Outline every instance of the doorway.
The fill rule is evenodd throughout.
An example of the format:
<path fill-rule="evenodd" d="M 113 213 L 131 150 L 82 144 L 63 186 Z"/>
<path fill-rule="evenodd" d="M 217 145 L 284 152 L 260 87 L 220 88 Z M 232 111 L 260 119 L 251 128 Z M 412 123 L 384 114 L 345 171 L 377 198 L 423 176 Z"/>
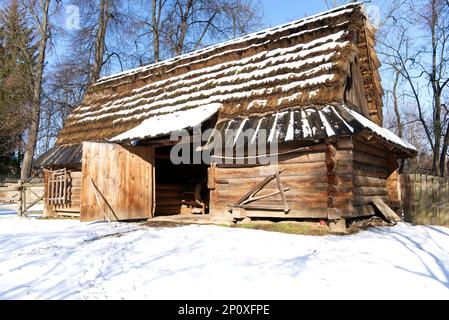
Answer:
<path fill-rule="evenodd" d="M 186 164 L 174 165 L 170 159 L 170 153 L 172 146 L 155 147 L 155 166 L 156 188 L 156 203 L 155 216 L 202 214 L 207 214 L 209 209 L 209 193 L 207 187 L 207 172 L 208 166 L 204 164 Z"/>

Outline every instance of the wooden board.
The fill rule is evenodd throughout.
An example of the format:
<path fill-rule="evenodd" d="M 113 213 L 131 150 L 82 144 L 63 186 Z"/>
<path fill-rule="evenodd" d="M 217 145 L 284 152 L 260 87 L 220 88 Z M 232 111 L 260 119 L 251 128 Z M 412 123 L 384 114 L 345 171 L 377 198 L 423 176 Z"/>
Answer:
<path fill-rule="evenodd" d="M 387 221 L 394 223 L 401 222 L 402 220 L 385 202 L 380 199 L 377 198 L 372 200 L 372 202 L 375 206 L 380 211 Z"/>
<path fill-rule="evenodd" d="M 153 159 L 154 152 L 152 147 L 126 147 L 110 143 L 103 143 L 83 142 L 81 210 L 81 221 L 108 220 L 130 220 L 151 218 L 153 210 Z"/>
<path fill-rule="evenodd" d="M 345 99 L 355 106 L 359 106 L 362 114 L 369 119 L 369 109 L 366 98 L 364 88 L 362 75 L 360 67 L 357 60 L 354 60 L 351 64 L 351 75 L 346 87 L 345 94 Z"/>
<path fill-rule="evenodd" d="M 372 205 L 364 205 L 362 206 L 355 206 L 354 205 L 352 214 L 350 216 L 342 215 L 345 217 L 355 218 L 358 217 L 364 217 L 371 216 L 375 215 L 374 209 Z"/>

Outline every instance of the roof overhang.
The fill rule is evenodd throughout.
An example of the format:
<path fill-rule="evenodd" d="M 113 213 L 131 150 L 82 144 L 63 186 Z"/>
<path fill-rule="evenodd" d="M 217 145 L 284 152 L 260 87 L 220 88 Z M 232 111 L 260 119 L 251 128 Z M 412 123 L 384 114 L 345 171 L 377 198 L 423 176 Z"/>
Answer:
<path fill-rule="evenodd" d="M 389 130 L 381 127 L 345 105 L 328 105 L 321 108 L 313 107 L 291 109 L 265 115 L 255 115 L 224 120 L 217 123 L 214 129 L 224 138 L 219 142 L 224 142 L 226 146 L 235 145 L 244 141 L 251 143 L 258 142 L 262 137 L 268 143 L 287 143 L 292 142 L 310 145 L 329 139 L 347 136 L 364 135 L 374 136 L 376 140 L 382 143 L 400 158 L 413 157 L 419 152 L 414 146 L 405 141 Z M 221 103 L 208 105 L 181 111 L 155 116 L 144 121 L 140 125 L 109 140 L 109 142 L 122 143 L 132 141 L 155 138 L 184 130 L 188 130 L 200 125 L 218 113 Z M 62 166 L 70 164 L 80 164 L 82 159 L 82 144 L 56 146 L 38 158 L 36 162 L 40 167 L 55 166 Z M 201 149 L 205 150 L 214 148 L 216 143 L 214 139 L 215 135 L 211 135 L 208 142 Z"/>
<path fill-rule="evenodd" d="M 190 109 L 155 116 L 145 120 L 140 124 L 132 129 L 110 139 L 109 141 L 119 143 L 154 138 L 170 134 L 173 132 L 178 132 L 182 130 L 187 130 L 199 126 L 204 122 L 208 120 L 216 114 L 222 105 L 222 104 L 215 103 Z"/>
<path fill-rule="evenodd" d="M 380 126 L 344 105 L 328 105 L 321 108 L 313 107 L 292 109 L 266 115 L 244 117 L 225 120 L 218 123 L 215 128 L 221 136 L 220 142 L 224 141 L 226 148 L 241 143 L 256 143 L 265 138 L 267 143 L 281 143 L 298 142 L 305 145 L 309 145 L 329 139 L 347 136 L 353 136 L 367 133 L 377 138 L 397 154 L 399 158 L 414 157 L 418 152 L 415 147 L 402 139 L 389 130 Z M 215 147 L 215 138 L 213 134 L 203 149 L 211 149 Z"/>
<path fill-rule="evenodd" d="M 82 160 L 82 144 L 75 144 L 71 145 L 61 145 L 55 146 L 35 159 L 33 163 L 33 167 L 37 168 L 54 166 L 52 167 L 59 167 L 76 165 L 80 165 Z"/>

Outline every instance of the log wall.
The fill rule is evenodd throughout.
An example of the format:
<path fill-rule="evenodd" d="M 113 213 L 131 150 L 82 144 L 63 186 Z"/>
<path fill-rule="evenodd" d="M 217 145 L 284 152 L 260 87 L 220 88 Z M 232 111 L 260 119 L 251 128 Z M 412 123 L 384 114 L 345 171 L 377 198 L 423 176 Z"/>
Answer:
<path fill-rule="evenodd" d="M 253 166 L 219 166 L 209 170 L 208 184 L 211 189 L 210 196 L 210 214 L 222 214 L 228 212 L 229 207 L 233 205 L 244 195 L 267 177 L 274 174 L 278 170 L 283 170 L 280 176 L 284 188 L 290 189 L 285 193 L 290 210 L 288 214 L 282 212 L 259 212 L 251 210 L 248 215 L 272 217 L 299 218 L 327 218 L 327 204 L 326 200 L 328 192 L 327 174 L 325 148 L 320 149 L 306 154 L 298 152 L 279 156 L 279 165 Z M 257 206 L 282 207 L 282 199 L 280 194 L 272 197 L 254 202 Z M 275 180 L 272 180 L 259 194 L 268 194 L 279 190 Z"/>
<path fill-rule="evenodd" d="M 329 219 L 337 219 L 341 217 L 348 218 L 353 216 L 353 173 L 354 169 L 353 164 L 353 146 L 351 138 L 342 138 L 335 144 L 336 148 L 335 158 L 336 162 L 336 166 L 335 170 L 336 178 L 334 186 L 334 196 L 333 205 L 329 211 Z"/>
<path fill-rule="evenodd" d="M 365 216 L 374 215 L 374 209 L 371 203 L 373 198 L 381 198 L 385 203 L 390 204 L 387 182 L 388 178 L 394 173 L 398 166 L 397 161 L 392 159 L 390 153 L 386 150 L 379 148 L 374 144 L 371 144 L 366 141 L 355 139 L 354 144 L 353 167 L 354 165 L 354 185 L 353 196 L 354 216 Z"/>

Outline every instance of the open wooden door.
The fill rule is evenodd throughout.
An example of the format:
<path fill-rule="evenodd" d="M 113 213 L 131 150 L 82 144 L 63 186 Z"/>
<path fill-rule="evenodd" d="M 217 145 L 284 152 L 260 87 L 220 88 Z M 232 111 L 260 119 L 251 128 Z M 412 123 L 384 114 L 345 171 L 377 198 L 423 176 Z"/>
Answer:
<path fill-rule="evenodd" d="M 108 143 L 83 142 L 81 212 L 80 217 L 81 221 L 97 221 L 106 220 L 115 221 L 151 218 L 153 214 L 154 202 L 154 172 L 153 168 L 154 158 L 153 148 L 147 147 L 138 147 L 124 146 Z"/>

